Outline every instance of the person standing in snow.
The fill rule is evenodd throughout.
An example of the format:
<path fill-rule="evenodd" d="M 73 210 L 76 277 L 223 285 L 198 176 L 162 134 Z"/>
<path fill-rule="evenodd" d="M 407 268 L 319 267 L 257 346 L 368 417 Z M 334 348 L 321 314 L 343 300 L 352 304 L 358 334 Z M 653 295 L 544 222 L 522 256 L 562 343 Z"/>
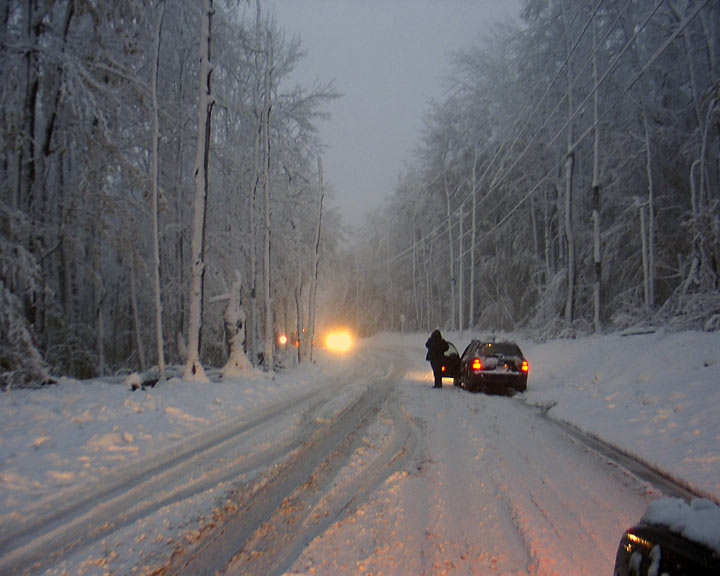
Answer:
<path fill-rule="evenodd" d="M 442 373 L 441 369 L 444 361 L 444 354 L 449 348 L 448 342 L 443 339 L 440 331 L 436 329 L 431 334 L 425 345 L 428 351 L 425 358 L 430 362 L 434 375 L 434 388 L 442 388 Z"/>

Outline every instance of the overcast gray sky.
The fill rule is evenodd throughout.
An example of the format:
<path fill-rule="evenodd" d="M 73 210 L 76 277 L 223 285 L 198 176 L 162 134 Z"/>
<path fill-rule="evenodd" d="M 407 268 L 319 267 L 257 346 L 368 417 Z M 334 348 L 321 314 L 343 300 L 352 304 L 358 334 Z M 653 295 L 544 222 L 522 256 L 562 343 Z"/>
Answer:
<path fill-rule="evenodd" d="M 344 95 L 328 107 L 331 119 L 320 124 L 320 136 L 328 148 L 323 160 L 326 181 L 335 190 L 335 199 L 345 222 L 355 225 L 361 223 L 363 214 L 379 206 L 392 192 L 405 163 L 418 143 L 423 117 L 431 100 L 440 100 L 452 52 L 480 43 L 483 34 L 498 21 L 517 17 L 521 0 L 262 0 L 263 10 L 273 10 L 281 26 L 288 35 L 299 34 L 307 54 L 297 71 L 297 79 L 308 89 L 316 79 L 322 82 L 334 80 L 336 89 Z"/>

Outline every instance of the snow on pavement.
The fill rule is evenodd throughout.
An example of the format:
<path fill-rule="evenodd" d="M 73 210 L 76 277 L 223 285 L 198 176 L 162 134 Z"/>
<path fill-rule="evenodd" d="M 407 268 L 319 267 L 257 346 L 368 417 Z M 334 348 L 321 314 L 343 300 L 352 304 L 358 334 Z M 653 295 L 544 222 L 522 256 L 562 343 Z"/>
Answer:
<path fill-rule="evenodd" d="M 0 525 L 9 525 L 36 502 L 70 491 L 163 450 L 194 434 L 250 413 L 296 391 L 313 388 L 313 380 L 332 373 L 335 362 L 321 356 L 319 364 L 285 372 L 272 379 L 262 374 L 250 378 L 200 385 L 174 380 L 145 391 L 131 392 L 117 380 L 81 382 L 63 378 L 58 385 L 36 390 L 13 390 L 3 393 L 0 405 Z M 531 363 L 526 402 L 549 409 L 549 414 L 605 440 L 659 468 L 716 501 L 720 501 L 720 333 L 659 333 L 612 335 L 535 343 L 516 338 Z M 453 475 L 453 459 L 483 468 L 482 438 L 470 440 L 466 428 L 467 405 L 482 399 L 485 417 L 496 417 L 504 399 L 467 395 L 463 390 L 427 390 L 422 393 L 447 395 L 426 404 L 410 404 L 441 427 L 442 435 L 430 441 L 446 442 L 434 449 L 436 484 L 432 490 L 407 470 L 391 476 L 368 506 L 376 506 L 384 499 L 391 522 L 381 525 L 362 515 L 362 508 L 344 524 L 332 527 L 311 545 L 297 562 L 298 567 L 328 542 L 339 545 L 332 533 L 340 534 L 356 554 L 364 539 L 386 536 L 385 547 L 375 544 L 372 555 L 352 557 L 353 568 L 381 566 L 380 558 L 391 554 L 403 559 L 402 542 L 394 536 L 402 525 L 430 526 L 444 522 L 446 533 L 478 530 L 478 548 L 458 551 L 453 557 L 484 562 L 489 568 L 515 565 L 512 558 L 494 558 L 485 540 L 507 533 L 490 508 L 463 516 L 464 503 L 452 499 L 453 484 L 468 480 Z M 371 339 L 371 345 L 392 347 L 398 343 L 416 350 L 423 359 L 425 334 L 413 335 L 384 335 Z M 176 509 L 156 521 L 155 532 L 168 538 L 151 537 L 155 546 L 162 546 L 184 524 Z M 125 533 L 123 537 L 138 544 L 119 566 L 130 567 L 150 546 L 142 546 L 145 535 Z M 453 537 L 437 543 L 431 529 L 424 535 L 423 554 L 453 547 Z M 418 373 L 406 378 L 417 386 L 430 385 L 430 370 L 424 362 L 418 364 Z M 201 515 L 212 502 L 206 498 L 181 511 L 186 521 Z M 513 457 L 530 458 L 519 439 Z M 479 491 L 497 489 L 502 479 L 494 477 L 492 485 L 477 485 Z M 462 518 L 487 518 L 482 526 L 466 525 Z M 447 336 L 462 350 L 470 337 Z M 104 573 L 102 567 L 83 566 L 86 574 Z M 637 520 L 642 511 L 630 508 L 626 520 Z M 444 404 L 440 420 L 437 404 L 454 397 L 460 400 Z M 463 573 L 461 565 L 443 567 L 449 573 Z M 501 493 L 497 505 L 514 506 Z M 466 441 L 449 442 L 456 430 Z M 525 534 L 526 544 L 539 534 Z M 418 545 L 419 539 L 412 539 L 406 546 Z M 576 517 L 577 529 L 587 530 Z M 511 458 L 505 472 L 512 473 Z M 542 464 L 542 454 L 533 455 Z M 569 496 L 573 502 L 583 497 Z M 405 559 L 418 557 L 408 553 Z"/>
<path fill-rule="evenodd" d="M 595 336 L 538 343 L 513 335 L 531 364 L 527 391 L 522 397 L 528 404 L 547 409 L 550 416 L 570 424 L 642 460 L 701 494 L 720 503 L 720 332 L 667 332 L 660 330 L 652 333 L 632 333 Z M 462 338 L 455 333 L 447 333 L 445 338 L 455 343 L 461 353 L 471 338 L 488 338 L 486 333 L 465 334 Z M 404 340 L 421 349 L 427 335 L 406 335 Z M 377 339 L 392 342 L 392 335 L 382 335 Z"/>
<path fill-rule="evenodd" d="M 611 574 L 619 535 L 642 515 L 648 501 L 659 494 L 571 441 L 545 417 L 505 398 L 473 394 L 446 385 L 443 390 L 431 390 L 431 374 L 419 369 L 409 373 L 400 384 L 401 403 L 421 427 L 424 443 L 415 466 L 393 475 L 371 497 L 307 545 L 290 574 L 379 574 L 400 576 L 406 574 L 562 574 L 566 575 Z M 243 573 L 237 570 L 228 570 L 227 575 Z"/>
<path fill-rule="evenodd" d="M 605 336 L 527 346 L 526 354 L 531 358 L 533 385 L 525 396 L 530 404 L 553 406 L 549 415 L 574 425 L 639 458 L 699 492 L 720 502 L 720 333 L 661 333 Z"/>

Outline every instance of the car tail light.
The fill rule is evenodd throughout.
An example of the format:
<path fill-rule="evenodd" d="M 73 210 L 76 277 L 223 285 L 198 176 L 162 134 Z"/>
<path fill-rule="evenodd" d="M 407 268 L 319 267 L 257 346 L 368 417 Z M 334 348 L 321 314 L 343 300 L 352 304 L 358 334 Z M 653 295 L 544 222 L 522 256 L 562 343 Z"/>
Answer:
<path fill-rule="evenodd" d="M 446 367 L 447 366 L 443 365 L 441 367 L 441 372 L 445 372 L 446 371 Z"/>
<path fill-rule="evenodd" d="M 471 366 L 473 370 L 482 370 L 482 363 L 480 359 L 481 358 L 474 358 L 472 361 Z"/>
<path fill-rule="evenodd" d="M 529 372 L 529 365 L 527 361 L 528 360 L 523 360 L 521 366 L 521 371 L 526 373 Z"/>

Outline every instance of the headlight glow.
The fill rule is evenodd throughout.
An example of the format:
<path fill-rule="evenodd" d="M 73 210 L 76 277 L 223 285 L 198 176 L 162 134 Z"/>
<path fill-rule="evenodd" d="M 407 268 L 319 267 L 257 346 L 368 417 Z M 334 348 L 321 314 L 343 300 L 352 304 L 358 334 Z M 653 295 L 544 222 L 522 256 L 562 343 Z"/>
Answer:
<path fill-rule="evenodd" d="M 352 337 L 348 331 L 336 331 L 328 334 L 325 341 L 326 346 L 329 350 L 337 352 L 348 352 L 352 346 Z"/>

